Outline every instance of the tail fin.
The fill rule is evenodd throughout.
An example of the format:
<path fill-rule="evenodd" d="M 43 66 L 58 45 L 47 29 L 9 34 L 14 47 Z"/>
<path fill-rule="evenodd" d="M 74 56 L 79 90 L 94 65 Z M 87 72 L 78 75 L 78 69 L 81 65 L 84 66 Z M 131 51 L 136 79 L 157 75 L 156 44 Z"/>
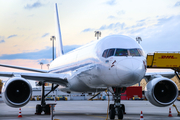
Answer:
<path fill-rule="evenodd" d="M 55 12 L 56 16 L 55 14 L 56 20 L 57 31 L 56 40 L 56 57 L 62 56 L 64 54 L 63 51 L 63 47 L 61 34 L 60 23 L 59 19 L 58 10 L 57 3 L 55 3 Z"/>

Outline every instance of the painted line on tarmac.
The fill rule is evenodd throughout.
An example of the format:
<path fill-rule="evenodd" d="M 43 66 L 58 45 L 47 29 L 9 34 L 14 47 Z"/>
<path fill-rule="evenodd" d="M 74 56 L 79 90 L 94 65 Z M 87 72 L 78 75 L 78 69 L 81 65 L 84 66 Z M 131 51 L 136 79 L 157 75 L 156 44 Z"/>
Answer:
<path fill-rule="evenodd" d="M 105 118 L 107 117 L 100 116 L 90 115 L 86 115 L 89 116 L 99 118 Z"/>

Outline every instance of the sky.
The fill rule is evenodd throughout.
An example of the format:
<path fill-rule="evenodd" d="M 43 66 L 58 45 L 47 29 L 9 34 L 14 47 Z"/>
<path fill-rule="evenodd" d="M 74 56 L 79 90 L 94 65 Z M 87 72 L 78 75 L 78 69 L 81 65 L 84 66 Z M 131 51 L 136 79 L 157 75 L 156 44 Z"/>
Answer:
<path fill-rule="evenodd" d="M 55 36 L 56 32 L 55 21 L 55 3 L 57 3 L 59 12 L 61 29 L 64 48 L 64 51 L 67 52 L 92 41 L 96 40 L 94 31 L 101 30 L 101 38 L 113 34 L 118 34 L 130 36 L 134 39 L 138 36 L 142 38 L 141 46 L 142 46 L 146 53 L 152 53 L 156 51 L 180 51 L 180 0 L 97 0 L 27 0 L 0 0 L 0 63 L 21 66 L 36 68 L 41 68 L 39 62 L 44 62 L 43 69 L 48 69 L 47 64 L 51 62 L 52 58 L 52 41 L 50 41 L 51 36 Z M 18 71 L 12 69 L 0 67 L 0 71 Z"/>

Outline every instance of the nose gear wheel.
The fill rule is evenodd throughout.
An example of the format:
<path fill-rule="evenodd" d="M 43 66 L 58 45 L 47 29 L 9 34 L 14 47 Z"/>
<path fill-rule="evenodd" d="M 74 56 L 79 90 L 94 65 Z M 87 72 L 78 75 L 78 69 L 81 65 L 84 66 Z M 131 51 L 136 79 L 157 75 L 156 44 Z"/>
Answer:
<path fill-rule="evenodd" d="M 114 104 L 110 104 L 109 107 L 109 118 L 111 119 L 115 119 L 115 115 L 117 115 L 118 119 L 123 119 L 123 114 L 127 114 L 125 112 L 125 108 L 124 104 L 120 104 L 121 98 L 121 93 L 124 93 L 126 89 L 125 87 L 123 88 L 113 87 L 113 89 L 114 93 L 112 93 L 114 100 Z"/>

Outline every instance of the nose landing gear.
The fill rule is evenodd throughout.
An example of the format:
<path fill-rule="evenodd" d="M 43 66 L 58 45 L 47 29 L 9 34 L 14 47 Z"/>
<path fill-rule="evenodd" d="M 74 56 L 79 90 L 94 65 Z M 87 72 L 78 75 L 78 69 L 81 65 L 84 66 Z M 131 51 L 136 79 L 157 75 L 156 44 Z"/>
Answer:
<path fill-rule="evenodd" d="M 112 93 L 114 98 L 114 104 L 110 104 L 109 107 L 109 117 L 110 119 L 114 119 L 116 114 L 118 117 L 118 119 L 123 119 L 123 114 L 127 114 L 125 112 L 125 108 L 124 104 L 120 104 L 121 98 L 121 93 L 124 93 L 126 89 L 125 87 L 121 88 L 115 87 L 113 87 L 113 92 L 115 93 Z"/>

